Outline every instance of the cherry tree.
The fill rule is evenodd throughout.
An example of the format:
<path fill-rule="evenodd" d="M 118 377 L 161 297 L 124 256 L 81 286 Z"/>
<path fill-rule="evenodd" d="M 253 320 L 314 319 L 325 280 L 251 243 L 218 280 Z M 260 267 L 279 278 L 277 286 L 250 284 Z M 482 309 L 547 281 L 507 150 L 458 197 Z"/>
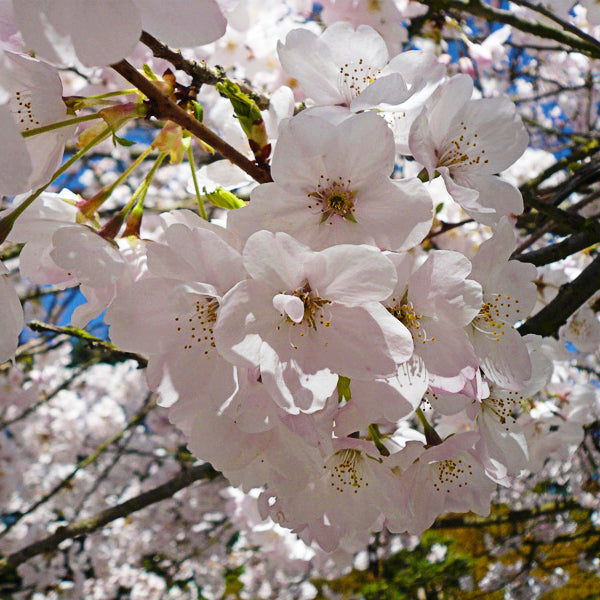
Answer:
<path fill-rule="evenodd" d="M 464 598 L 504 590 L 504 598 L 537 597 L 597 574 L 600 401 L 598 378 L 600 259 L 597 64 L 600 54 L 600 23 L 594 2 L 414 0 L 268 0 L 127 1 L 5 0 L 0 2 L 0 154 L 0 499 L 0 591 L 15 598 L 117 598 L 322 597 L 330 593 L 367 594 L 354 577 L 362 568 L 386 589 L 380 566 L 411 559 L 415 581 L 393 580 L 398 590 L 434 598 L 443 586 Z M 456 542 L 477 547 L 477 566 L 452 549 Z M 577 552 L 557 561 L 556 549 L 570 544 Z M 447 565 L 461 572 L 449 580 Z"/>

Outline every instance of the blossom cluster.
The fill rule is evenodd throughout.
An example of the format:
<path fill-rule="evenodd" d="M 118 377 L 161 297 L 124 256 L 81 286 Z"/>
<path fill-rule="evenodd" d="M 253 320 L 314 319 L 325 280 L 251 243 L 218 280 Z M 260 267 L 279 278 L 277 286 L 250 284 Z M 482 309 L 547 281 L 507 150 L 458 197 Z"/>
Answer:
<path fill-rule="evenodd" d="M 245 493 L 258 489 L 259 514 L 327 551 L 362 549 L 376 530 L 420 535 L 443 513 L 472 511 L 485 517 L 498 484 L 508 486 L 523 470 L 536 471 L 544 466 L 535 441 L 540 432 L 521 415 L 530 397 L 547 385 L 553 366 L 540 337 L 520 335 L 517 328 L 534 310 L 538 296 L 538 270 L 531 264 L 510 259 L 518 244 L 513 225 L 524 204 L 517 186 L 500 175 L 525 153 L 529 138 L 514 104 L 505 96 L 482 98 L 468 73 L 452 73 L 431 51 L 398 49 L 370 25 L 334 20 L 336 2 L 325 5 L 326 28 L 286 26 L 277 47 L 280 81 L 293 82 L 294 89 L 271 82 L 271 104 L 252 119 L 210 91 L 200 95 L 208 122 L 223 122 L 223 138 L 242 147 L 257 167 L 269 166 L 269 181 L 255 184 L 228 161 L 214 161 L 197 173 L 209 187 L 251 188 L 247 204 L 234 197 L 222 219 L 211 221 L 188 209 L 174 208 L 140 224 L 137 209 L 150 187 L 145 179 L 107 223 L 97 213 L 117 184 L 84 201 L 70 191 L 43 191 L 60 166 L 65 141 L 74 135 L 74 124 L 29 135 L 89 106 L 63 102 L 60 76 L 51 64 L 23 54 L 23 45 L 56 66 L 104 67 L 131 52 L 142 28 L 172 45 L 193 46 L 217 40 L 223 34 L 225 6 L 206 0 L 193 18 L 177 3 L 182 23 L 172 24 L 151 0 L 99 4 L 90 2 L 44 3 L 14 4 L 14 19 L 22 37 L 2 55 L 0 110 L 7 142 L 0 157 L 2 193 L 18 196 L 2 215 L 0 232 L 7 241 L 21 245 L 19 273 L 35 285 L 78 286 L 88 301 L 75 310 L 71 323 L 80 328 L 105 311 L 112 344 L 148 358 L 147 382 L 197 458 L 209 462 Z M 79 133 L 78 147 L 99 143 L 132 119 L 153 115 L 147 103 L 134 100 L 98 111 L 102 121 Z M 13 356 L 24 321 L 22 307 L 1 266 L 0 359 Z M 191 146 L 179 125 L 169 122 L 151 146 L 177 163 Z M 464 246 L 436 244 L 434 233 L 441 221 L 458 215 L 476 226 Z M 167 75 L 154 86 L 177 100 L 178 88 Z M 116 32 L 104 25 L 117 9 L 122 25 Z M 590 308 L 577 314 L 579 321 L 599 325 Z M 568 326 L 584 350 L 576 320 Z M 203 25 L 189 38 L 198 17 Z M 298 112 L 293 95 L 304 103 Z"/>

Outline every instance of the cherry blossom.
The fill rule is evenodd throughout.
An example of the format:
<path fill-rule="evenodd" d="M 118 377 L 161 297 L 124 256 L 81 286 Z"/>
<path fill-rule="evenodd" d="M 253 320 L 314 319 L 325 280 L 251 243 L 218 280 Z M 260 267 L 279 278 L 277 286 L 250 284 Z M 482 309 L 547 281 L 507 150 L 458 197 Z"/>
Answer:
<path fill-rule="evenodd" d="M 226 24 L 216 0 L 201 0 L 192 6 L 185 2 L 170 3 L 168 7 L 163 3 L 155 0 L 107 0 L 99 4 L 91 0 L 20 0 L 13 2 L 15 20 L 23 36 L 25 43 L 39 55 L 56 64 L 71 65 L 80 62 L 87 66 L 105 65 L 116 62 L 131 53 L 143 29 L 161 37 L 166 43 L 178 46 L 195 46 L 213 41 L 224 33 Z"/>
<path fill-rule="evenodd" d="M 503 215 L 518 214 L 523 210 L 522 200 L 517 189 L 495 175 L 509 166 L 519 158 L 527 146 L 528 137 L 513 104 L 505 98 L 471 100 L 473 89 L 472 79 L 467 76 L 455 76 L 437 89 L 428 102 L 425 109 L 411 127 L 409 144 L 411 153 L 425 167 L 432 179 L 436 171 L 440 173 L 449 192 L 469 215 L 485 224 L 495 224 Z"/>
<path fill-rule="evenodd" d="M 274 183 L 264 184 L 253 190 L 250 204 L 230 216 L 230 225 L 246 237 L 260 229 L 286 232 L 316 250 L 343 243 L 374 243 L 385 249 L 398 250 L 410 248 L 420 242 L 430 227 L 433 205 L 423 185 L 416 179 L 397 182 L 390 179 L 394 158 L 394 144 L 392 135 L 382 119 L 370 113 L 353 116 L 335 127 L 317 116 L 299 115 L 290 120 L 280 136 L 273 158 L 272 172 Z"/>
<path fill-rule="evenodd" d="M 222 238 L 220 228 L 206 224 L 192 214 L 186 218 L 186 223 L 171 223 L 164 228 L 164 243 L 155 243 L 147 247 L 149 274 L 121 290 L 112 303 L 106 317 L 112 340 L 123 347 L 150 355 L 148 374 L 150 387 L 161 390 L 164 405 L 172 404 L 179 396 L 195 395 L 200 386 L 210 388 L 214 385 L 225 394 L 233 389 L 233 367 L 221 359 L 215 348 L 214 329 L 223 295 L 245 276 L 239 253 Z M 139 304 L 142 297 L 145 311 L 139 312 Z"/>
<path fill-rule="evenodd" d="M 18 346 L 18 338 L 24 325 L 24 319 L 23 312 L 19 298 L 16 292 L 8 279 L 8 268 L 2 263 L 0 263 L 0 298 L 2 298 L 2 308 L 0 311 L 0 317 L 2 324 L 0 328 L 2 332 L 0 339 L 0 360 L 3 362 L 13 356 Z"/>
<path fill-rule="evenodd" d="M 0 116 L 3 134 L 2 152 L 0 156 L 0 190 L 7 195 L 13 195 L 29 191 L 49 182 L 61 161 L 66 140 L 74 133 L 74 127 L 68 127 L 43 133 L 24 139 L 21 134 L 68 118 L 67 108 L 62 99 L 62 85 L 57 71 L 49 65 L 29 56 L 3 51 L 0 60 Z"/>
<path fill-rule="evenodd" d="M 474 451 L 474 445 L 479 437 L 474 431 L 456 435 L 446 440 L 440 445 L 425 449 L 416 442 L 409 442 L 411 449 L 407 456 L 417 453 L 416 460 L 406 468 L 401 477 L 402 486 L 407 492 L 407 507 L 410 512 L 410 518 L 399 521 L 389 515 L 386 522 L 390 529 L 406 529 L 410 532 L 420 533 L 430 526 L 438 515 L 444 512 L 461 512 L 470 510 L 483 516 L 489 515 L 491 495 L 495 488 L 495 483 L 487 477 L 483 468 Z M 400 461 L 408 457 L 398 457 Z"/>
<path fill-rule="evenodd" d="M 215 330 L 215 339 L 218 351 L 227 359 L 241 366 L 260 367 L 265 383 L 269 384 L 271 376 L 275 377 L 282 366 L 293 359 L 307 375 L 316 375 L 324 369 L 347 376 L 365 379 L 395 374 L 398 364 L 411 357 L 412 342 L 406 328 L 391 316 L 379 302 L 390 294 L 395 278 L 393 265 L 380 251 L 371 247 L 340 245 L 316 253 L 284 233 L 273 234 L 263 230 L 250 237 L 244 249 L 244 264 L 251 278 L 236 285 L 223 299 Z M 329 384 L 321 391 L 327 398 L 333 390 Z"/>
<path fill-rule="evenodd" d="M 508 221 L 505 217 L 498 226 L 492 238 L 483 243 L 472 261 L 473 267 L 471 277 L 482 285 L 483 291 L 483 306 L 467 330 L 483 369 L 488 377 L 498 384 L 508 389 L 518 391 L 531 376 L 531 363 L 526 343 L 514 328 L 514 324 L 528 316 L 535 303 L 536 290 L 533 280 L 537 274 L 534 265 L 508 260 L 515 243 L 514 234 Z"/>
<path fill-rule="evenodd" d="M 285 43 L 278 43 L 278 51 L 280 62 L 287 73 L 301 84 L 304 91 L 317 105 L 344 105 L 353 110 L 359 110 L 367 104 L 373 106 L 383 102 L 396 105 L 406 99 L 408 92 L 402 76 L 387 65 L 389 57 L 385 43 L 379 34 L 369 26 L 361 25 L 355 30 L 349 23 L 339 22 L 331 25 L 319 36 L 306 29 L 294 29 L 287 35 Z"/>

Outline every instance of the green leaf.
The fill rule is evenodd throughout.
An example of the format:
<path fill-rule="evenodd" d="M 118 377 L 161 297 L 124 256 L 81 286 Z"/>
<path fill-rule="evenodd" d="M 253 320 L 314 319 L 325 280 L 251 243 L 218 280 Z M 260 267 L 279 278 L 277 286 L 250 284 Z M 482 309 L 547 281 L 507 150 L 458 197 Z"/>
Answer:
<path fill-rule="evenodd" d="M 143 71 L 146 76 L 150 79 L 154 81 L 157 81 L 157 77 L 152 70 L 148 64 L 144 64 L 142 68 Z"/>
<path fill-rule="evenodd" d="M 114 133 L 112 137 L 113 139 L 113 143 L 115 146 L 120 145 L 125 147 L 129 147 L 135 145 L 136 142 L 120 137 L 115 134 Z"/>
<path fill-rule="evenodd" d="M 217 187 L 214 192 L 207 193 L 206 188 L 202 188 L 205 194 L 205 200 L 218 207 L 228 210 L 241 208 L 241 207 L 245 206 L 245 202 L 237 197 L 236 195 L 226 190 L 221 187 Z"/>
<path fill-rule="evenodd" d="M 351 399 L 351 395 L 350 384 L 351 380 L 348 378 L 343 376 L 339 376 L 337 386 L 339 403 L 343 400 L 350 401 Z"/>
<path fill-rule="evenodd" d="M 203 120 L 203 106 L 198 102 L 194 100 L 192 100 L 193 109 L 194 113 L 194 117 L 197 121 L 202 122 Z"/>

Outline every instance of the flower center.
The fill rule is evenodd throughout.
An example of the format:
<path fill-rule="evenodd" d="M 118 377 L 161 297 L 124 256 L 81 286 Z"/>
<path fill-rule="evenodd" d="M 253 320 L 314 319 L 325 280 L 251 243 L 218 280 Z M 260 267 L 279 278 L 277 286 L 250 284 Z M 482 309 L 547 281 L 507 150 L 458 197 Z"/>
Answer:
<path fill-rule="evenodd" d="M 288 329 L 290 337 L 290 344 L 294 349 L 298 349 L 299 340 L 306 335 L 306 324 L 311 329 L 317 331 L 318 327 L 329 327 L 331 323 L 323 309 L 324 305 L 331 304 L 331 300 L 321 298 L 313 292 L 308 281 L 302 287 L 297 289 L 292 292 L 282 292 L 283 295 L 290 296 L 294 296 L 302 302 L 303 311 L 300 319 L 299 313 L 296 319 L 292 318 L 295 313 L 280 312 L 280 316 L 284 317 L 284 322 L 292 327 Z M 281 324 L 277 326 L 277 331 L 281 330 Z M 299 330 L 294 329 L 300 326 Z"/>
<path fill-rule="evenodd" d="M 304 307 L 304 313 L 303 322 L 307 322 L 312 329 L 317 330 L 317 320 L 319 325 L 329 326 L 330 322 L 324 320 L 323 311 L 321 310 L 324 305 L 331 303 L 331 300 L 323 299 L 313 293 L 308 283 L 306 283 L 304 287 L 294 291 L 293 295 L 297 296 L 303 303 Z M 292 321 L 295 326 L 297 324 Z"/>
<path fill-rule="evenodd" d="M 446 145 L 438 159 L 438 166 L 455 167 L 469 167 L 489 163 L 488 159 L 484 157 L 485 149 L 477 150 L 478 134 L 469 132 L 467 126 L 464 121 L 461 120 L 459 130 Z"/>
<path fill-rule="evenodd" d="M 436 491 L 444 491 L 449 494 L 452 488 L 461 488 L 468 485 L 468 477 L 473 475 L 471 466 L 458 456 L 454 458 L 442 461 L 436 465 L 436 472 L 433 477 L 433 485 Z"/>
<path fill-rule="evenodd" d="M 397 302 L 396 298 L 392 298 L 392 306 L 386 306 L 387 310 L 395 317 L 407 327 L 413 338 L 413 342 L 420 341 L 424 344 L 428 341 L 435 341 L 435 336 L 428 337 L 426 332 L 420 322 L 423 316 L 416 313 L 412 302 L 400 303 Z"/>
<path fill-rule="evenodd" d="M 381 69 L 364 63 L 364 61 L 361 57 L 357 62 L 346 63 L 340 67 L 340 88 L 346 92 L 344 95 L 348 97 L 348 104 L 355 97 L 359 95 L 363 90 L 376 80 L 381 73 Z"/>
<path fill-rule="evenodd" d="M 330 485 L 335 488 L 338 492 L 343 493 L 347 488 L 356 495 L 361 487 L 370 485 L 367 481 L 363 481 L 362 470 L 363 455 L 360 451 L 352 449 L 345 449 L 337 452 L 329 459 L 322 469 L 329 470 L 330 480 Z"/>
<path fill-rule="evenodd" d="M 315 191 L 308 194 L 308 198 L 316 199 L 319 205 L 318 207 L 322 214 L 321 223 L 325 222 L 335 215 L 353 222 L 357 222 L 354 216 L 354 203 L 353 198 L 355 193 L 350 190 L 350 186 L 351 180 L 344 181 L 339 176 L 337 181 L 332 181 L 322 175 Z M 309 204 L 308 207 L 313 209 L 313 205 Z"/>
<path fill-rule="evenodd" d="M 523 401 L 524 397 L 523 395 L 517 392 L 507 391 L 503 391 L 503 396 L 498 397 L 493 395 L 487 398 L 482 400 L 482 408 L 490 410 L 495 414 L 502 425 L 506 425 L 507 421 L 514 424 L 515 420 L 512 415 L 515 405 Z M 509 427 L 505 427 L 506 431 L 509 431 Z"/>
<path fill-rule="evenodd" d="M 191 350 L 194 346 L 204 348 L 203 355 L 208 355 L 215 347 L 213 332 L 213 328 L 217 318 L 218 301 L 212 297 L 201 297 L 196 300 L 192 311 L 186 315 L 174 317 L 177 331 L 184 342 L 183 349 L 187 350 Z"/>
<path fill-rule="evenodd" d="M 40 126 L 40 122 L 34 115 L 32 104 L 32 96 L 30 91 L 16 91 L 9 101 L 9 108 L 13 114 L 21 131 L 28 131 L 33 128 L 36 128 Z"/>
<path fill-rule="evenodd" d="M 472 324 L 475 329 L 495 341 L 500 341 L 500 336 L 505 335 L 505 328 L 513 326 L 506 320 L 511 320 L 511 315 L 513 303 L 518 304 L 518 300 L 498 293 L 491 296 L 489 300 L 484 303 L 479 313 L 474 319 Z M 521 313 L 520 309 L 516 308 L 514 313 Z"/>

